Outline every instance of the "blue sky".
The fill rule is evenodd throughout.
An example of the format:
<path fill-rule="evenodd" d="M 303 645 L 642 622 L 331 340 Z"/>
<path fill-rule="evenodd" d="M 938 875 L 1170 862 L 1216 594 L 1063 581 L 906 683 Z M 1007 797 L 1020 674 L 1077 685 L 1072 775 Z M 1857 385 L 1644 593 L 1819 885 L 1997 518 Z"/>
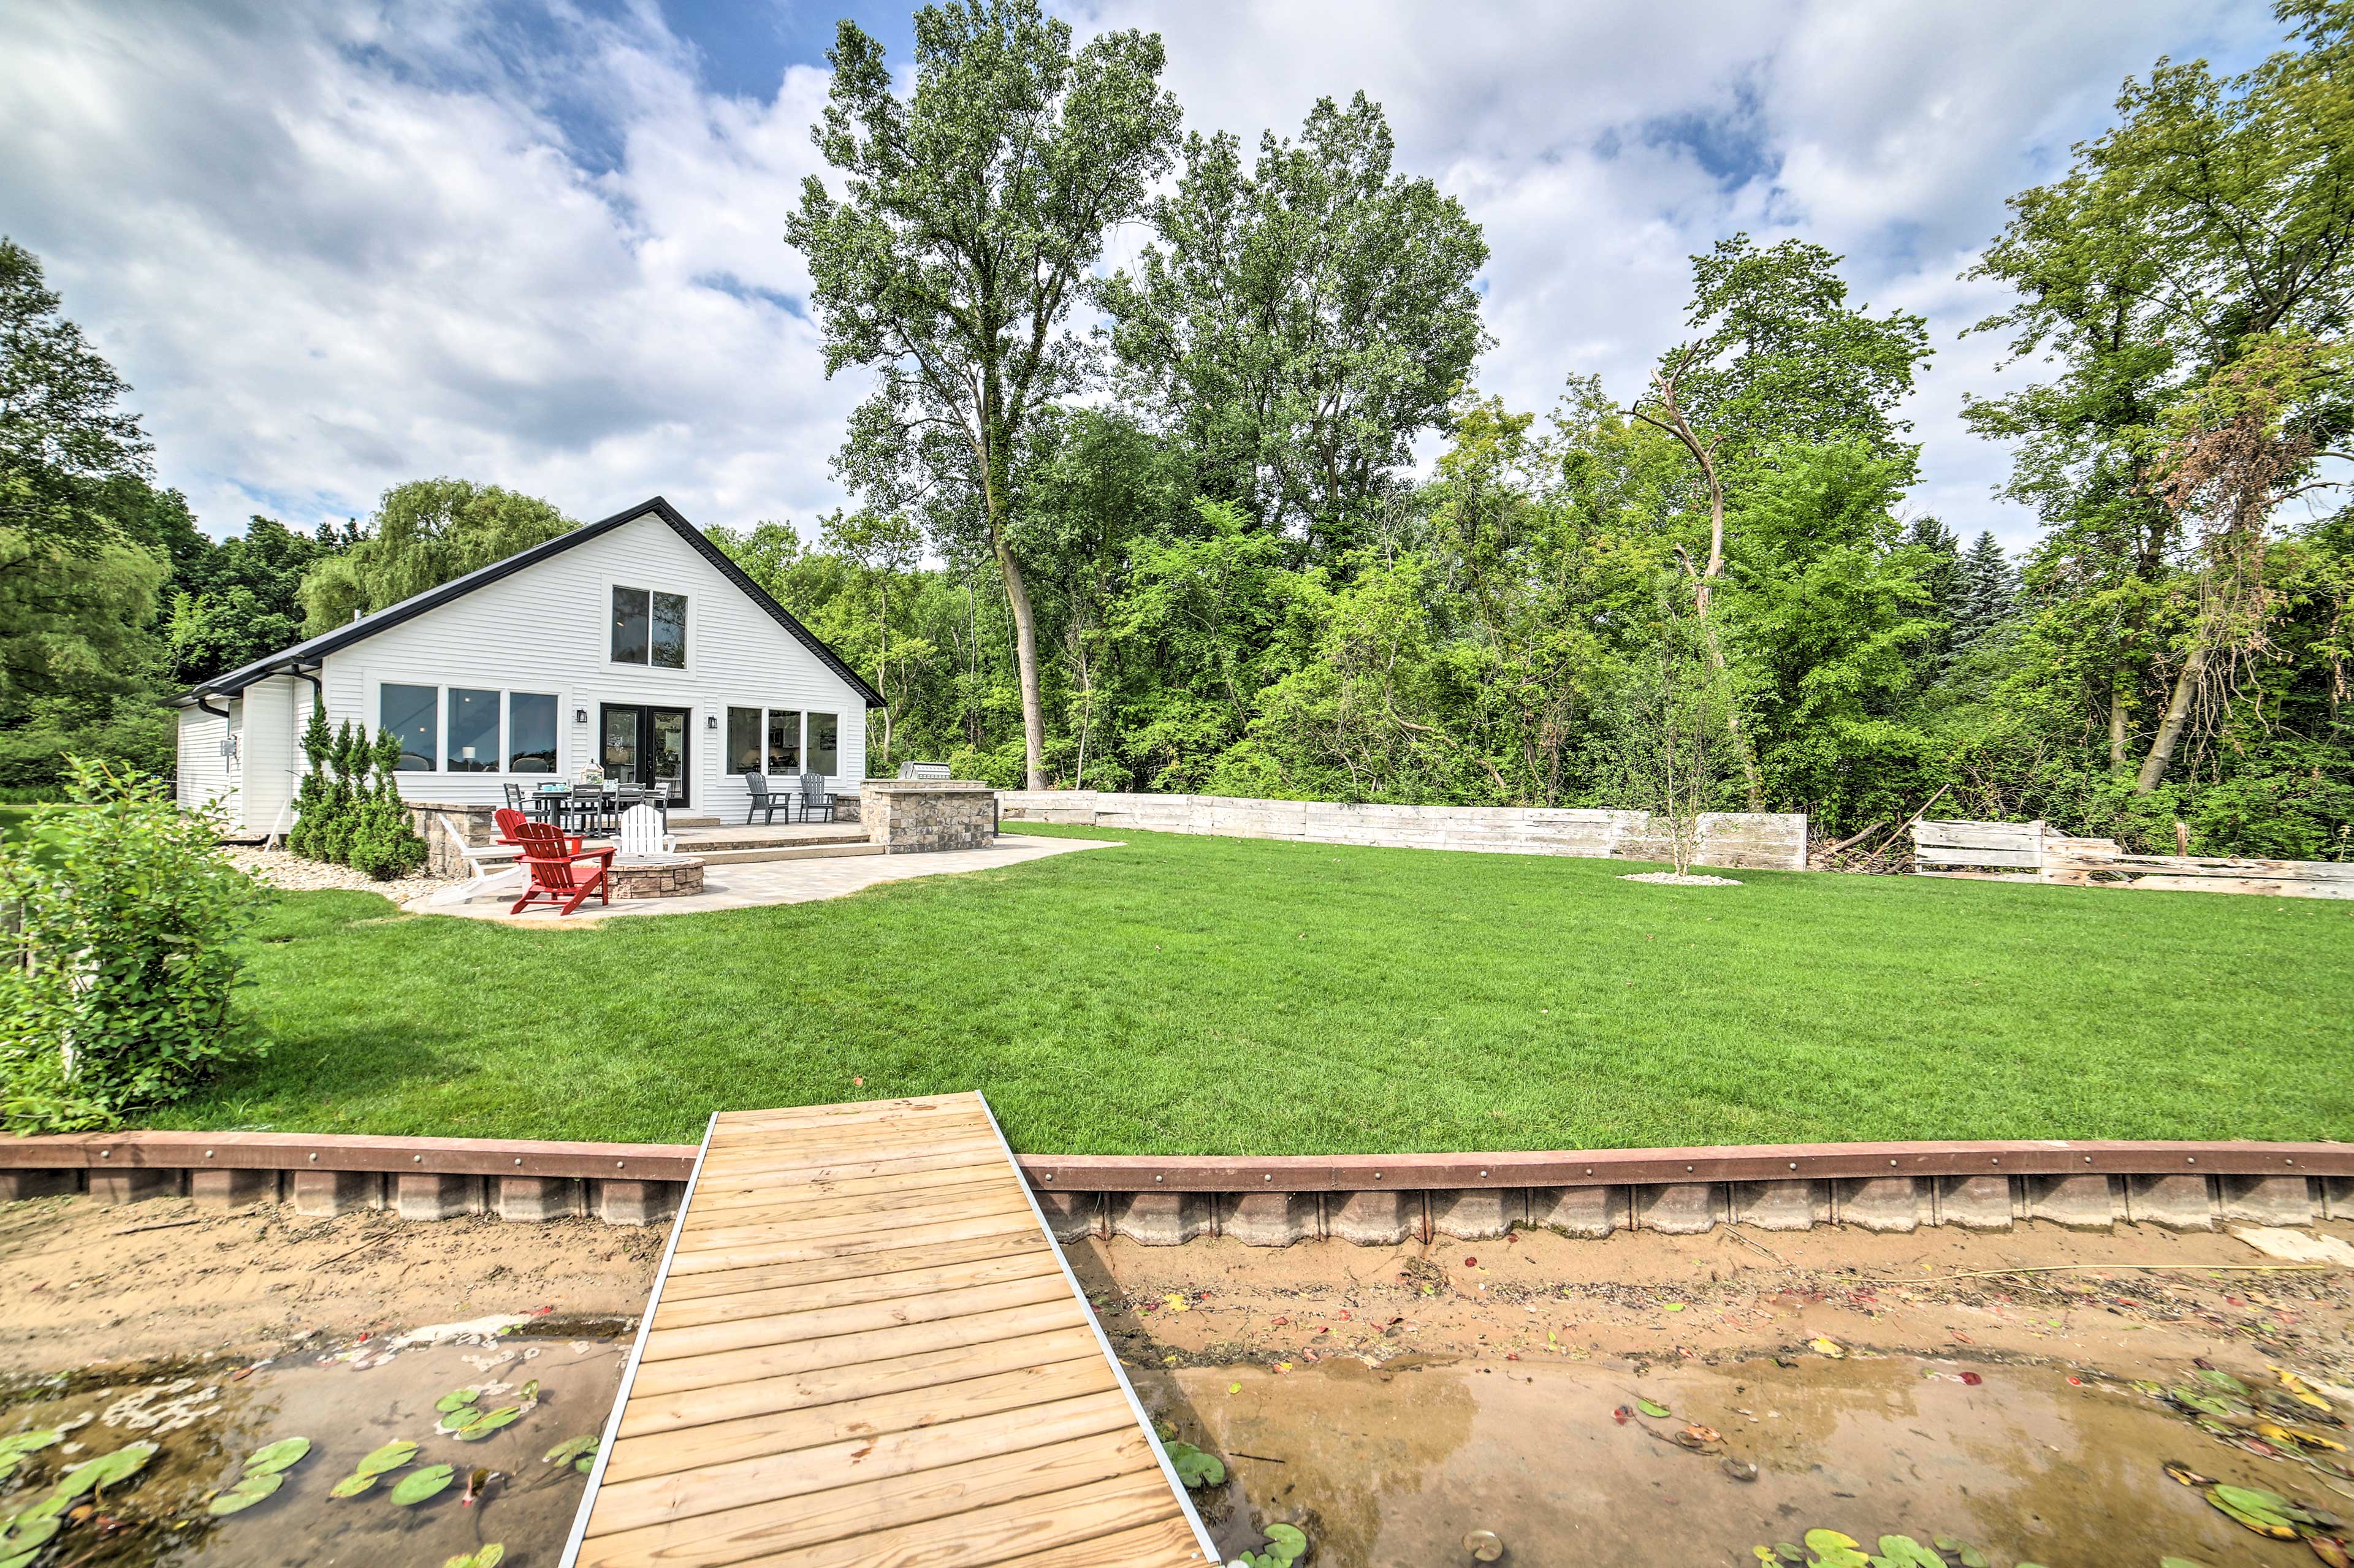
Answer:
<path fill-rule="evenodd" d="M 183 489 L 216 534 L 260 511 L 300 524 L 365 513 L 389 483 L 441 472 L 514 485 L 589 518 L 662 492 L 699 522 L 809 521 L 843 500 L 827 468 L 861 379 L 826 379 L 800 299 L 807 280 L 779 232 L 804 175 L 837 17 L 848 14 L 905 59 L 909 7 L 714 0 L 47 0 L 0 13 L 0 229 L 39 253 L 69 310 L 132 380 L 164 480 Z M 1161 32 L 1191 129 L 1293 132 L 1317 97 L 1365 90 L 1388 110 L 1405 170 L 1433 177 L 1484 226 L 1494 257 L 1481 281 L 1495 340 L 1479 382 L 1519 408 L 1549 408 L 1568 374 L 1595 372 L 1624 397 L 1678 330 L 1691 254 L 1734 232 L 1811 238 L 1840 251 L 1858 298 L 1927 316 L 1937 355 L 1909 412 L 1927 450 L 1913 507 L 2024 544 L 2033 519 L 1988 494 L 2008 460 L 1959 425 L 1962 399 L 2019 386 L 2032 366 L 1999 371 L 2000 343 L 1960 331 L 2003 302 L 1999 291 L 1958 278 L 2004 219 L 2003 197 L 2063 167 L 2069 143 L 2101 129 L 2120 80 L 2166 53 L 2243 66 L 2276 45 L 2268 5 L 2209 0 L 2053 6 L 2048 0 L 1691 0 L 1669 10 L 1500 0 L 1476 8 L 1405 0 L 1055 0 L 1078 31 L 1139 26 Z"/>

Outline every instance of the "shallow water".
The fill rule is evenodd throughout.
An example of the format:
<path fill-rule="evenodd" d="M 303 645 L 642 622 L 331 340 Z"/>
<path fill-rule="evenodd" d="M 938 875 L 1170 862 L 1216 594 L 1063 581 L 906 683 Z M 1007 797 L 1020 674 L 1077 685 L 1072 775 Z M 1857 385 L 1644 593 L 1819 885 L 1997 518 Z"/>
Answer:
<path fill-rule="evenodd" d="M 513 1568 L 541 1568 L 557 1563 L 587 1478 L 541 1457 L 564 1438 L 598 1433 L 610 1411 L 627 1343 L 617 1339 L 507 1339 L 410 1348 L 371 1366 L 381 1351 L 363 1344 L 351 1361 L 293 1353 L 236 1379 L 237 1367 L 194 1368 L 101 1386 L 81 1374 L 70 1397 L 25 1400 L 0 1410 L 0 1435 L 93 1417 L 68 1438 L 82 1451 L 43 1450 L 0 1499 L 0 1518 L 38 1499 L 61 1469 L 143 1438 L 162 1445 L 154 1461 L 127 1485 L 107 1490 L 101 1507 L 61 1535 L 47 1562 L 219 1568 L 292 1568 L 295 1565 L 436 1563 L 502 1542 Z M 486 1398 L 513 1404 L 528 1379 L 539 1380 L 538 1404 L 507 1427 L 474 1443 L 435 1435 L 437 1399 L 458 1387 L 510 1384 Z M 219 1520 L 207 1514 L 207 1494 L 235 1480 L 245 1457 L 271 1441 L 305 1436 L 313 1446 L 273 1497 Z M 365 1456 L 395 1438 L 419 1443 L 417 1458 L 357 1498 L 335 1500 L 328 1493 Z M 436 1462 L 453 1465 L 457 1478 L 441 1493 L 416 1506 L 395 1505 L 388 1494 L 402 1476 Z M 479 1467 L 493 1473 L 475 1502 L 463 1501 L 469 1473 Z M 158 1412 L 177 1409 L 159 1426 L 144 1425 Z"/>
<path fill-rule="evenodd" d="M 1482 1530 L 1502 1538 L 1507 1568 L 1621 1563 L 1754 1563 L 1753 1546 L 1798 1541 L 1810 1527 L 1835 1528 L 1871 1546 L 1881 1533 L 1959 1537 L 2005 1566 L 2023 1559 L 2058 1568 L 2155 1563 L 2168 1554 L 2218 1564 L 2312 1564 L 2304 1544 L 2268 1542 L 2232 1524 L 2159 1467 L 2175 1457 L 2221 1479 L 2336 1501 L 2305 1472 L 2226 1448 L 2129 1389 L 2070 1385 L 2062 1369 L 1893 1358 L 1655 1367 L 1643 1373 L 1574 1364 L 1460 1362 L 1395 1371 L 1341 1357 L 1278 1375 L 1259 1365 L 1139 1374 L 1140 1391 L 1182 1437 L 1226 1457 L 1231 1478 L 1204 1509 L 1227 1557 L 1260 1542 L 1263 1524 L 1281 1519 L 1309 1529 L 1320 1568 L 1430 1568 L 1472 1562 L 1464 1537 Z M 1672 1441 L 1689 1422 L 1716 1429 L 1723 1442 L 1702 1453 Z M 1670 1419 L 1613 1418 L 1640 1397 L 1670 1409 Z M 1754 1482 L 1727 1474 L 1726 1459 L 1756 1464 Z"/>

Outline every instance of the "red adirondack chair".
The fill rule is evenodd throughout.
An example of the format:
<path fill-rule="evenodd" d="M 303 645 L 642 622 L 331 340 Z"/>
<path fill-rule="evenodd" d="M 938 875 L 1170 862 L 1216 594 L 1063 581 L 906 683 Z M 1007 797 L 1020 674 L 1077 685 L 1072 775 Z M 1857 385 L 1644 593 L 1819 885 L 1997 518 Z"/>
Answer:
<path fill-rule="evenodd" d="M 495 842 L 504 845 L 521 845 L 524 842 L 516 831 L 522 827 L 533 824 L 536 821 L 519 810 L 502 807 L 493 811 L 493 822 L 499 832 Z M 575 835 L 564 835 L 567 853 L 578 853 L 582 846 L 582 840 Z"/>
<path fill-rule="evenodd" d="M 530 879 L 525 892 L 510 908 L 514 915 L 536 903 L 559 905 L 558 917 L 575 911 L 592 893 L 609 906 L 608 878 L 615 850 L 611 847 L 584 852 L 579 840 L 567 837 L 553 824 L 524 821 L 508 828 L 523 849 L 522 862 Z"/>

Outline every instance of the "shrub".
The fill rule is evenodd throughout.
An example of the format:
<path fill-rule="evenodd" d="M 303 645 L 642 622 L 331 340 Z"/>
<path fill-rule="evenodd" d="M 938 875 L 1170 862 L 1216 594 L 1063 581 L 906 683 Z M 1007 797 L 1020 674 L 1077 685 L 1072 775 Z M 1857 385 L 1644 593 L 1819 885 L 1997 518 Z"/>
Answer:
<path fill-rule="evenodd" d="M 414 831 L 394 778 L 401 748 L 398 734 L 386 730 L 372 748 L 364 747 L 361 755 L 374 763 L 377 777 L 373 791 L 364 795 L 354 816 L 346 859 L 353 868 L 378 881 L 391 880 L 415 874 L 423 868 L 429 854 L 425 841 Z"/>
<path fill-rule="evenodd" d="M 238 941 L 267 895 L 219 853 L 217 822 L 205 814 L 181 812 L 160 779 L 75 758 L 68 762 L 73 802 L 37 808 L 26 832 L 0 846 L 0 892 L 16 917 L 0 969 L 0 1122 L 14 1131 L 62 1130 L 107 1125 L 135 1109 L 179 1099 L 222 1064 L 262 1050 L 232 997 L 243 967 Z"/>

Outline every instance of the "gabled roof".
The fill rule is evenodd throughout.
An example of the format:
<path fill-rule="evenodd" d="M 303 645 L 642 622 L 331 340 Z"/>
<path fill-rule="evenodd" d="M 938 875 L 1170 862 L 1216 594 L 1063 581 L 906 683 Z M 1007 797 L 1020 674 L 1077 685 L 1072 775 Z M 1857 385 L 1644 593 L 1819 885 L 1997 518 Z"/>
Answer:
<path fill-rule="evenodd" d="M 656 495 L 647 502 L 564 534 L 204 683 L 172 699 L 173 705 L 188 706 L 205 697 L 231 695 L 271 675 L 313 668 L 327 655 L 640 518 L 657 516 L 766 613 L 860 694 L 868 708 L 885 706 L 885 700 L 824 643 L 772 598 L 663 498 Z"/>

